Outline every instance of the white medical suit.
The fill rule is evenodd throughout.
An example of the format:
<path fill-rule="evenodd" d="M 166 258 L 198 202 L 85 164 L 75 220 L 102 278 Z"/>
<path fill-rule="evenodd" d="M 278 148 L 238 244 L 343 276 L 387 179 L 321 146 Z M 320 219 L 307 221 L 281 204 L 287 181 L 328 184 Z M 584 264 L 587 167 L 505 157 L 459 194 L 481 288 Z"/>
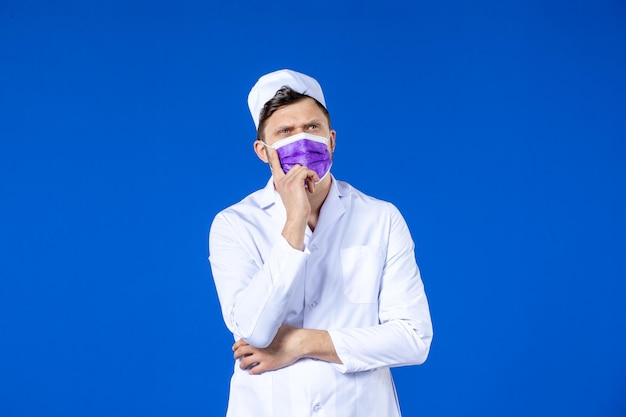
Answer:
<path fill-rule="evenodd" d="M 209 259 L 224 319 L 235 340 L 242 338 L 253 346 L 262 347 L 269 345 L 282 323 L 301 328 L 328 330 L 342 365 L 311 359 L 302 359 L 287 367 L 253 376 L 234 363 L 227 417 L 297 417 L 304 416 L 349 417 L 400 417 L 400 411 L 389 367 L 419 364 L 426 360 L 433 335 L 428 303 L 414 254 L 414 244 L 405 221 L 394 205 L 365 195 L 348 184 L 334 178 L 314 231 L 306 229 L 304 251 L 293 249 L 281 234 L 286 218 L 285 208 L 271 178 L 265 187 L 219 213 L 214 219 L 209 236 Z"/>

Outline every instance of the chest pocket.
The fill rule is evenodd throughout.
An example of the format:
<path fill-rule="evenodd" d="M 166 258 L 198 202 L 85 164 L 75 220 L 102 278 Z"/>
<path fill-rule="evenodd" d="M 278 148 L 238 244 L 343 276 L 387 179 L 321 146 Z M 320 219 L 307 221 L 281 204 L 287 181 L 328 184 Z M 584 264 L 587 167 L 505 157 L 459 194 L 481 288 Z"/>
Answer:
<path fill-rule="evenodd" d="M 346 296 L 352 303 L 359 304 L 368 304 L 377 302 L 383 265 L 384 262 L 382 249 L 378 246 L 358 246 L 341 249 L 340 253 L 343 277 L 344 292 Z"/>

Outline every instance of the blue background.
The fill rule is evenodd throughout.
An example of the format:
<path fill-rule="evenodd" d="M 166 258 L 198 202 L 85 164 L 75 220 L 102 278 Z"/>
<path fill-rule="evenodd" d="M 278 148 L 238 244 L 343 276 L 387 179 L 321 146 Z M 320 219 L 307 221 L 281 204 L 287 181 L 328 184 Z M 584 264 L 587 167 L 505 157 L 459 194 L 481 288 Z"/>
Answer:
<path fill-rule="evenodd" d="M 254 126 L 247 109 L 247 92 L 261 74 L 290 67 L 320 80 L 338 135 L 333 174 L 372 195 L 394 202 L 404 214 L 413 235 L 434 322 L 435 338 L 426 364 L 394 370 L 404 416 L 626 416 L 625 192 L 626 174 L 626 5 L 619 1 L 336 2 L 68 1 L 0 0 L 0 416 L 224 416 L 231 368 L 231 337 L 223 324 L 207 259 L 207 234 L 214 214 L 265 184 L 269 170 L 253 154 Z"/>

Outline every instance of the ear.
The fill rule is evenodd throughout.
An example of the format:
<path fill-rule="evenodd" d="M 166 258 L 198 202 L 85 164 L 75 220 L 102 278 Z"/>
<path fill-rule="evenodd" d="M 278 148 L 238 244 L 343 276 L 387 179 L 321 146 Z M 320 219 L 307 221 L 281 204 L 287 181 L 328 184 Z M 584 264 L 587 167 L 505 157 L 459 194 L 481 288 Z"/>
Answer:
<path fill-rule="evenodd" d="M 336 144 L 335 137 L 336 139 L 336 132 L 335 130 L 331 130 L 330 133 L 330 138 L 329 144 L 331 152 L 331 154 L 334 153 Z"/>
<path fill-rule="evenodd" d="M 264 143 L 259 140 L 255 140 L 253 146 L 254 146 L 254 150 L 258 158 L 262 160 L 265 163 L 269 163 L 266 149 Z"/>

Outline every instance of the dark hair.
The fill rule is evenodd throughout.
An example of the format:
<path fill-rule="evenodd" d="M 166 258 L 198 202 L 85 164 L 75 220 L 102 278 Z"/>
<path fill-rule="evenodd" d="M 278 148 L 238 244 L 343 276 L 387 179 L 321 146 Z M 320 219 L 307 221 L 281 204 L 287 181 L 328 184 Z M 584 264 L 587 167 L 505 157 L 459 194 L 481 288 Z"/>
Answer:
<path fill-rule="evenodd" d="M 326 116 L 330 127 L 330 116 L 328 110 L 317 100 L 305 94 L 299 93 L 287 86 L 282 86 L 276 93 L 273 98 L 266 102 L 260 113 L 258 129 L 257 130 L 257 139 L 265 141 L 264 131 L 267 121 L 272 114 L 280 108 L 301 101 L 306 98 L 312 98 Z"/>

